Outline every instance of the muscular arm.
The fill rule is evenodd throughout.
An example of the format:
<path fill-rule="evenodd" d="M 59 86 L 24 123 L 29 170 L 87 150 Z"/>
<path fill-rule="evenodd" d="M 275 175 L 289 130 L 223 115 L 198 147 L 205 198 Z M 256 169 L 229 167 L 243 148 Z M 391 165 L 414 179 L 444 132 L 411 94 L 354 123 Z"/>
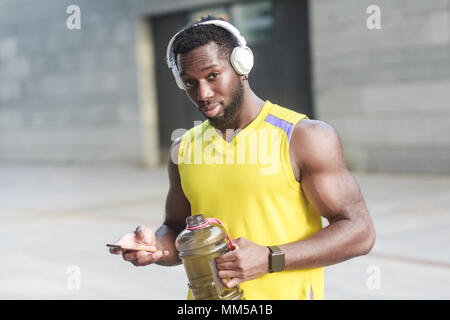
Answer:
<path fill-rule="evenodd" d="M 292 157 L 299 170 L 302 189 L 307 199 L 317 212 L 329 221 L 329 225 L 307 239 L 279 246 L 285 253 L 286 269 L 301 269 L 331 265 L 361 255 L 367 254 L 373 246 L 375 239 L 375 230 L 367 208 L 357 183 L 348 171 L 345 164 L 340 140 L 335 130 L 325 122 L 309 120 L 302 120 L 293 131 L 290 148 Z"/>
<path fill-rule="evenodd" d="M 179 175 L 177 163 L 176 162 L 179 149 L 179 140 L 174 142 L 173 146 L 171 148 L 169 157 L 168 170 L 169 180 L 170 184 L 166 202 L 165 218 L 164 222 L 156 232 L 156 247 L 159 249 L 169 250 L 169 254 L 165 259 L 156 263 L 167 266 L 180 264 L 181 262 L 178 256 L 178 252 L 175 247 L 175 240 L 178 235 L 185 227 L 185 220 L 190 214 L 190 204 L 183 192 Z"/>

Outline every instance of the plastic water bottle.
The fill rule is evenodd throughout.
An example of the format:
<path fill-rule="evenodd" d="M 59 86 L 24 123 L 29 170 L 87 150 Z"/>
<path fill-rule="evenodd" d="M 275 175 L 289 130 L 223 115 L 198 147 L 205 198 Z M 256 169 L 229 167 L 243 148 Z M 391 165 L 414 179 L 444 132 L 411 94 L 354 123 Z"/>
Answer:
<path fill-rule="evenodd" d="M 200 214 L 191 216 L 186 219 L 187 227 L 177 237 L 175 244 L 186 271 L 189 283 L 188 286 L 195 300 L 243 300 L 243 292 L 238 286 L 229 289 L 224 286 L 218 276 L 215 262 L 215 258 L 233 249 L 233 245 L 227 234 L 226 230 L 219 220 L 211 218 L 206 219 Z"/>

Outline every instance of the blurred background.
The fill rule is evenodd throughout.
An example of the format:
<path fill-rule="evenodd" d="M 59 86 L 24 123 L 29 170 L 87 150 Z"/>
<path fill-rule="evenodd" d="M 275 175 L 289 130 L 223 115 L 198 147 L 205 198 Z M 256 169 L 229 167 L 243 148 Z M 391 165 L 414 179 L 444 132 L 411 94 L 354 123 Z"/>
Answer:
<path fill-rule="evenodd" d="M 259 97 L 327 122 L 336 128 L 342 140 L 347 164 L 359 183 L 377 228 L 377 243 L 369 255 L 325 268 L 326 299 L 450 299 L 450 58 L 450 0 L 309 0 L 263 0 L 259 1 L 219 0 L 0 0 L 0 240 L 7 245 L 0 259 L 0 299 L 185 299 L 187 281 L 182 266 L 167 268 L 156 266 L 137 268 L 108 253 L 104 243 L 113 242 L 142 223 L 156 229 L 163 220 L 168 180 L 165 166 L 168 148 L 181 129 L 188 129 L 203 119 L 176 84 L 165 60 L 166 46 L 172 35 L 187 23 L 208 14 L 224 17 L 241 31 L 255 55 L 255 65 L 249 77 L 250 84 Z"/>

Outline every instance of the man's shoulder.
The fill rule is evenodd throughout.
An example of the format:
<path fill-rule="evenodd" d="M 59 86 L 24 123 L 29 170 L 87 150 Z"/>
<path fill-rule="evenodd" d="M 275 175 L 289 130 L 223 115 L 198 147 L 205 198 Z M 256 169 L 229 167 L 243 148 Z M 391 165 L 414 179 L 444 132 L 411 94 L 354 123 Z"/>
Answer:
<path fill-rule="evenodd" d="M 296 155 L 296 158 L 304 160 L 311 159 L 315 161 L 321 160 L 318 158 L 327 158 L 337 153 L 342 153 L 342 147 L 340 139 L 336 130 L 331 125 L 324 121 L 318 120 L 303 119 L 294 127 L 290 146 Z"/>
<path fill-rule="evenodd" d="M 313 138 L 314 136 L 327 135 L 331 135 L 336 134 L 336 130 L 328 123 L 324 121 L 305 118 L 298 122 L 294 128 L 295 135 L 305 138 Z"/>

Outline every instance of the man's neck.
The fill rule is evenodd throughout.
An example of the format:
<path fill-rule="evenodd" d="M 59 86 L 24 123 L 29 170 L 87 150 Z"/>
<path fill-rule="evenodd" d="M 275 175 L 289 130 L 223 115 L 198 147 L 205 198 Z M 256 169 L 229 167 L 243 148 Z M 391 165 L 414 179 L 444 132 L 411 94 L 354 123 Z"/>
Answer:
<path fill-rule="evenodd" d="M 217 125 L 215 128 L 228 142 L 232 140 L 235 135 L 242 129 L 249 125 L 258 115 L 263 107 L 265 103 L 263 100 L 256 96 L 253 91 L 249 90 L 248 94 L 244 94 L 241 106 L 235 117 L 231 121 L 224 125 L 219 127 Z M 225 134 L 227 130 L 234 132 L 236 133 L 230 136 Z"/>

